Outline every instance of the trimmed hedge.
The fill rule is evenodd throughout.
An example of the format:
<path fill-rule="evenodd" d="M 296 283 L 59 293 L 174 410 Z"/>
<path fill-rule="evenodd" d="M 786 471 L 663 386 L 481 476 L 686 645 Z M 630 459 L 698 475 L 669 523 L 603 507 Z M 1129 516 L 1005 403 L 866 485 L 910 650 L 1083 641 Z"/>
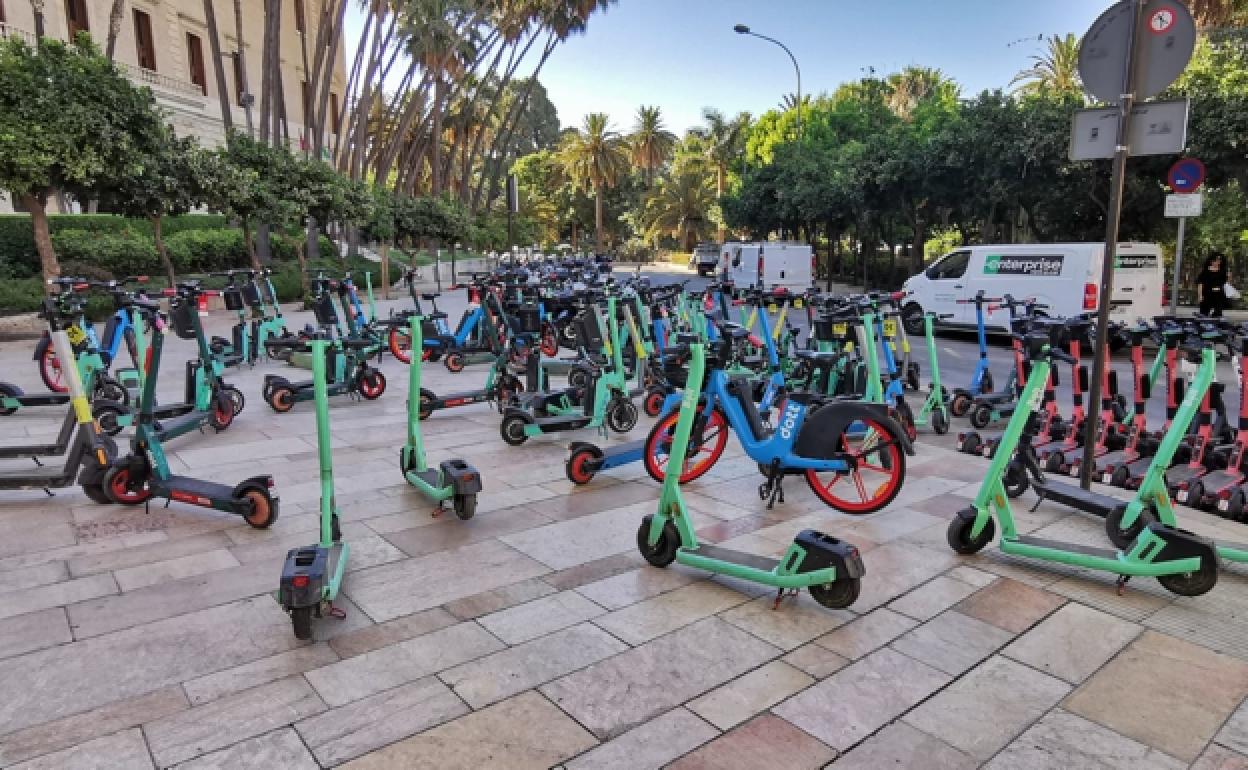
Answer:
<path fill-rule="evenodd" d="M 30 217 L 24 214 L 0 214 L 0 276 L 24 277 L 39 274 L 39 263 L 33 239 L 33 229 Z M 152 231 L 150 222 L 146 220 L 132 219 L 110 214 L 50 214 L 49 228 L 54 240 L 59 232 L 70 230 L 114 234 L 129 232 L 151 237 Z M 183 231 L 224 229 L 230 227 L 226 217 L 219 215 L 190 214 L 176 217 L 167 217 L 162 220 L 162 233 L 166 239 Z M 58 252 L 58 259 L 66 258 Z"/>
<path fill-rule="evenodd" d="M 68 229 L 54 232 L 52 236 L 53 247 L 60 263 L 83 263 L 111 273 L 115 277 L 160 272 L 160 261 L 152 239 L 131 229 L 117 232 Z"/>

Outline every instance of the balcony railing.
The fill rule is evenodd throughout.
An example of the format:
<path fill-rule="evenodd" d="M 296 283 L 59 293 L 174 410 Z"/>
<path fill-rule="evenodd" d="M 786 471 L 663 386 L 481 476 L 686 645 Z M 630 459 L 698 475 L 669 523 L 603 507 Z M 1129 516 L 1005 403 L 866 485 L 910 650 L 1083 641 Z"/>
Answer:
<path fill-rule="evenodd" d="M 128 76 L 132 81 L 152 87 L 155 91 L 175 94 L 180 96 L 203 99 L 205 94 L 199 85 L 181 79 L 142 68 L 125 62 L 116 61 L 118 68 Z M 6 23 L 0 23 L 0 39 L 15 37 L 21 38 L 33 46 L 38 42 L 34 33 Z"/>
<path fill-rule="evenodd" d="M 33 33 L 6 23 L 0 23 L 0 39 L 7 39 L 12 37 L 16 37 L 22 39 L 32 46 L 36 44 L 36 37 Z"/>
<path fill-rule="evenodd" d="M 204 93 L 200 86 L 193 83 L 123 62 L 116 62 L 119 68 L 126 73 L 131 80 L 151 87 L 155 90 L 175 93 L 184 96 L 203 99 Z"/>

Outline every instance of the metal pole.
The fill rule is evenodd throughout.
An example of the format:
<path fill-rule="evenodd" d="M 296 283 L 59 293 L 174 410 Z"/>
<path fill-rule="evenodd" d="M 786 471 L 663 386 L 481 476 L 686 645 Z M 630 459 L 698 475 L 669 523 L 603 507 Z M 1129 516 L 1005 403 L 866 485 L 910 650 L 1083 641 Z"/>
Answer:
<path fill-rule="evenodd" d="M 1178 298 L 1178 290 L 1181 273 L 1182 258 L 1184 245 L 1186 217 L 1179 217 L 1175 259 L 1174 272 L 1171 287 L 1171 296 L 1170 311 L 1172 315 L 1177 314 Z"/>
<path fill-rule="evenodd" d="M 1080 485 L 1085 490 L 1090 489 L 1095 451 L 1103 401 L 1109 394 L 1102 394 L 1102 383 L 1107 365 L 1109 319 L 1126 168 L 1129 152 L 1131 114 L 1134 106 L 1138 63 L 1140 47 L 1138 43 L 1143 22 L 1145 0 L 1133 0 L 1133 20 L 1128 39 L 1128 58 L 1120 101 L 1120 115 L 1111 178 L 1110 194 L 1099 300 L 1094 368 L 1089 391 L 1089 410 L 1085 423 L 1085 438 L 1082 462 L 1080 468 Z"/>

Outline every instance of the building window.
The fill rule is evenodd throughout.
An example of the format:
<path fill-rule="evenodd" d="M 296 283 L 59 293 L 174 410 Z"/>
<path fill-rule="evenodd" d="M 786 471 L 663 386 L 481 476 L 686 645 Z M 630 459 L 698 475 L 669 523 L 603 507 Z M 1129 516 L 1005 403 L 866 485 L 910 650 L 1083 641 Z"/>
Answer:
<path fill-rule="evenodd" d="M 154 72 L 157 68 L 150 19 L 148 14 L 136 9 L 133 13 L 133 17 L 135 32 L 137 60 L 140 67 Z"/>
<path fill-rule="evenodd" d="M 4 7 L 3 0 L 0 0 L 0 23 L 6 23 L 6 17 Z"/>
<path fill-rule="evenodd" d="M 191 82 L 199 86 L 203 94 L 207 96 L 205 65 L 200 37 L 188 32 L 186 36 L 187 40 L 188 58 Z"/>
<path fill-rule="evenodd" d="M 89 31 L 89 25 L 87 11 L 86 0 L 66 0 L 65 7 L 69 36 L 72 40 L 79 31 Z"/>
<path fill-rule="evenodd" d="M 302 108 L 303 122 L 305 126 L 311 126 L 311 121 L 313 108 L 312 107 L 312 92 L 309 85 L 306 81 L 301 81 Z"/>
<path fill-rule="evenodd" d="M 303 0 L 294 0 L 295 22 L 296 28 L 299 33 L 303 34 L 306 30 Z"/>
<path fill-rule="evenodd" d="M 332 122 L 329 128 L 331 133 L 337 133 L 340 120 L 339 105 L 337 93 L 330 93 L 330 100 L 331 116 Z"/>
<path fill-rule="evenodd" d="M 236 101 L 238 105 L 242 106 L 244 102 L 245 89 L 244 89 L 241 65 L 241 53 L 235 52 L 232 56 L 235 89 L 236 93 Z"/>

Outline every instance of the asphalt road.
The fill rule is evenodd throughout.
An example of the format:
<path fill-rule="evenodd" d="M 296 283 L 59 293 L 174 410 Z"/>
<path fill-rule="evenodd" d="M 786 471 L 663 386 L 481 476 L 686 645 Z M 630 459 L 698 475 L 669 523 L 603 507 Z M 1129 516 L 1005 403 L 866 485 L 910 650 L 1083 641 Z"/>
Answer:
<path fill-rule="evenodd" d="M 943 386 L 949 389 L 969 387 L 978 359 L 978 347 L 975 334 L 959 331 L 937 332 L 935 343 Z M 1004 336 L 990 337 L 988 354 L 991 372 L 997 389 L 1002 388 L 1014 364 L 1008 340 Z M 651 279 L 652 285 L 661 286 L 688 280 L 687 287 L 694 291 L 704 289 L 711 279 L 666 271 L 644 271 L 640 274 Z M 1129 401 L 1133 399 L 1131 362 L 1128 351 L 1122 351 L 1112 359 L 1112 369 L 1116 372 L 1122 391 Z M 1069 365 L 1059 364 L 1057 402 L 1062 416 L 1070 416 L 1072 405 L 1070 386 L 1071 374 Z M 1236 410 L 1238 390 L 1236 374 L 1230 363 L 1219 363 L 1217 381 L 1226 384 L 1225 400 L 1230 411 Z M 931 379 L 930 355 L 923 338 L 911 336 L 912 356 L 920 365 L 923 390 L 927 389 Z M 1150 429 L 1161 429 L 1165 418 L 1164 389 L 1155 388 L 1147 410 Z M 802 331 L 802 341 L 806 334 L 806 320 L 803 313 L 788 316 Z M 1155 349 L 1145 348 L 1145 368 L 1150 367 L 1156 354 Z M 965 418 L 954 418 L 952 431 L 970 427 Z M 1083 362 L 1091 372 L 1093 362 L 1092 357 L 1085 357 Z M 912 397 L 912 405 L 919 403 L 919 399 Z"/>

